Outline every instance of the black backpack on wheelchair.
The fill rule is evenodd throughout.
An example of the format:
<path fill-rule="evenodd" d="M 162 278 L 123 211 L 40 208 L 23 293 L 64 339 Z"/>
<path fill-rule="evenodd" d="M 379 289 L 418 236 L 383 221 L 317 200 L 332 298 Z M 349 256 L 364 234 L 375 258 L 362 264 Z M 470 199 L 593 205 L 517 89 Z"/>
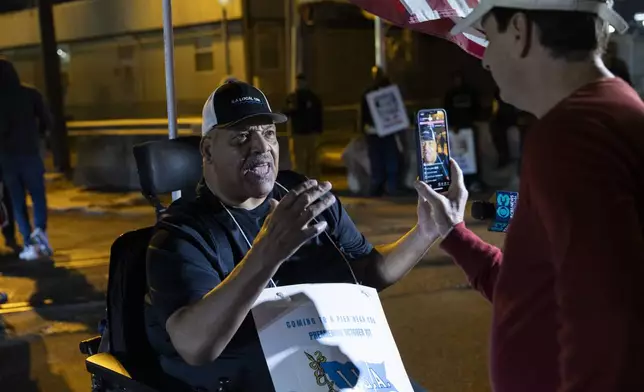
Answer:
<path fill-rule="evenodd" d="M 146 267 L 146 252 L 154 227 L 145 227 L 122 235 L 111 245 L 107 297 L 107 313 L 103 335 L 80 342 L 80 351 L 87 356 L 86 367 L 92 378 L 92 392 L 159 392 L 170 391 L 174 392 L 193 391 L 193 389 L 163 373 L 158 358 L 148 341 L 144 322 L 144 307 L 147 290 Z M 181 189 L 183 198 L 193 198 L 196 186 L 202 175 L 202 163 L 199 148 L 200 137 L 187 137 L 171 140 L 164 140 L 145 143 L 134 148 L 142 193 L 155 209 L 158 217 L 165 209 L 158 196 Z"/>

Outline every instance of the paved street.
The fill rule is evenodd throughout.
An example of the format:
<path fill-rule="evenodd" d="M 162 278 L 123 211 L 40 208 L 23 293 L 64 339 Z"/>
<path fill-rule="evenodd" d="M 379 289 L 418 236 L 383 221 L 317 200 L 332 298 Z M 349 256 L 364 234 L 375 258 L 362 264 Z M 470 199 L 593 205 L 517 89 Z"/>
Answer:
<path fill-rule="evenodd" d="M 0 383 L 3 391 L 80 392 L 89 390 L 89 379 L 84 369 L 83 357 L 78 353 L 78 342 L 82 339 L 94 335 L 104 307 L 102 301 L 107 283 L 107 258 L 111 242 L 122 232 L 153 223 L 154 215 L 141 207 L 134 207 L 117 214 L 84 214 L 77 212 L 55 213 L 51 216 L 50 232 L 56 255 L 54 264 L 41 262 L 21 263 L 6 257 L 0 259 L 0 291 L 8 291 L 10 302 L 0 309 L 0 322 L 5 325 L 5 335 L 0 337 Z M 410 375 L 435 392 L 488 392 L 486 366 L 487 335 L 490 316 L 489 306 L 477 293 L 463 288 L 463 274 L 435 247 L 415 270 L 399 284 L 382 293 L 382 300 L 395 338 Z M 348 209 L 360 228 L 374 244 L 393 241 L 412 226 L 416 217 L 413 200 L 394 202 L 344 198 Z M 472 226 L 486 240 L 500 245 L 503 236 L 486 232 L 484 225 Z"/>

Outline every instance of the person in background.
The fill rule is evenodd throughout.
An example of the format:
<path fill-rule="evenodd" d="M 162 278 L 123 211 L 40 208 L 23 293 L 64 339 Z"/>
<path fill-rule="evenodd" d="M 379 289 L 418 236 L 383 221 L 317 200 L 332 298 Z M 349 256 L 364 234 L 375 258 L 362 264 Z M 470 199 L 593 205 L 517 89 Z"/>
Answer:
<path fill-rule="evenodd" d="M 238 80 L 239 79 L 232 75 L 228 75 L 224 77 L 223 77 L 220 82 L 219 85 L 222 85 L 229 82 L 233 82 L 238 81 Z"/>
<path fill-rule="evenodd" d="M 15 226 L 15 222 L 13 214 L 12 205 L 8 191 L 8 190 L 2 178 L 2 172 L 0 169 L 0 226 L 2 226 L 2 233 L 5 242 L 5 246 L 18 254 L 22 249 L 18 244 L 16 237 Z"/>
<path fill-rule="evenodd" d="M 47 131 L 51 129 L 51 116 L 40 93 L 34 88 L 23 86 L 12 63 L 4 59 L 0 59 L 0 165 L 12 204 L 14 215 L 25 245 L 19 255 L 22 260 L 32 260 L 52 255 L 52 250 L 46 233 L 47 225 L 47 207 L 44 177 L 45 169 L 40 149 L 41 141 Z M 28 191 L 33 203 L 34 225 L 33 231 L 30 221 L 26 201 Z"/>
<path fill-rule="evenodd" d="M 478 133 L 474 122 L 478 119 L 480 112 L 480 102 L 478 90 L 466 82 L 462 72 L 456 72 L 453 76 L 451 89 L 446 94 L 444 98 L 444 107 L 447 113 L 448 119 L 448 125 L 451 132 L 457 132 L 461 129 L 468 128 L 472 129 L 474 134 L 474 144 L 477 149 L 476 154 L 477 166 L 480 167 L 480 163 L 478 151 Z M 483 187 L 479 174 L 478 173 L 465 176 L 465 180 L 468 187 L 472 192 L 478 192 L 482 191 Z"/>
<path fill-rule="evenodd" d="M 382 68 L 375 66 L 372 69 L 372 77 L 373 81 L 370 87 L 363 93 L 361 101 L 360 128 L 365 134 L 368 150 L 369 159 L 371 168 L 371 178 L 370 195 L 376 197 L 381 196 L 386 192 L 391 195 L 395 195 L 399 194 L 399 152 L 395 134 L 391 134 L 383 137 L 379 136 L 375 127 L 374 120 L 366 98 L 369 93 L 391 85 L 391 81 Z"/>
<path fill-rule="evenodd" d="M 320 136 L 323 130 L 323 107 L 320 99 L 310 88 L 304 75 L 300 74 L 296 80 L 297 85 L 296 90 L 287 97 L 286 107 L 283 113 L 290 118 L 292 126 L 292 145 L 293 161 L 295 165 L 295 170 L 312 178 L 319 178 L 320 172 L 320 166 L 318 158 L 318 151 Z"/>
<path fill-rule="evenodd" d="M 632 82 L 630 72 L 628 66 L 624 60 L 620 58 L 618 53 L 619 49 L 617 42 L 613 41 L 609 41 L 604 57 L 604 62 L 609 71 L 616 76 L 622 79 L 630 85 L 632 86 Z"/>
<path fill-rule="evenodd" d="M 571 0 L 548 2 L 529 0 L 504 0 L 501 7 L 489 0 L 483 2 L 451 32 L 457 34 L 480 22 L 489 42 L 482 65 L 490 71 L 500 89 L 502 99 L 520 109 L 534 114 L 538 119 L 528 131 L 524 145 L 520 192 L 514 216 L 506 236 L 504 251 L 484 242 L 463 225 L 467 196 L 457 164 L 453 165 L 454 181 L 446 196 L 438 194 L 420 182 L 416 186 L 430 204 L 437 229 L 444 239 L 441 246 L 465 272 L 473 286 L 493 303 L 493 318 L 491 330 L 490 369 L 492 388 L 495 392 L 583 392 L 644 391 L 644 248 L 644 103 L 628 83 L 609 72 L 600 56 L 608 38 L 609 24 L 620 32 L 629 26 L 612 8 L 611 3 Z M 500 201 L 511 207 L 512 200 Z"/>
<path fill-rule="evenodd" d="M 448 114 L 448 119 L 450 127 L 454 129 L 467 128 L 473 127 L 474 123 L 477 119 L 480 111 L 479 95 L 477 90 L 468 83 L 466 83 L 462 72 L 457 72 L 453 75 L 452 86 L 445 95 L 444 100 L 444 107 Z"/>
<path fill-rule="evenodd" d="M 495 93 L 493 107 L 493 114 L 491 124 L 491 135 L 498 154 L 498 167 L 499 169 L 507 166 L 511 162 L 509 145 L 508 140 L 508 130 L 512 127 L 518 125 L 519 110 L 503 101 L 500 97 L 500 91 L 497 89 Z"/>

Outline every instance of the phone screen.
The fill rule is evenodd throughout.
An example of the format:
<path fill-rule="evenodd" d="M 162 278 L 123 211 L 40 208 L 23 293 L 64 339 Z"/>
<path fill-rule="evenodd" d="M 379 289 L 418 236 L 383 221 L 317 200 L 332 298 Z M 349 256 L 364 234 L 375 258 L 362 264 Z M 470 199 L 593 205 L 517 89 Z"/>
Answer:
<path fill-rule="evenodd" d="M 451 183 L 450 166 L 449 141 L 447 129 L 447 124 L 446 111 L 443 109 L 423 109 L 418 112 L 417 125 L 417 143 L 419 174 L 420 180 L 426 183 L 437 191 L 443 191 L 448 189 Z"/>

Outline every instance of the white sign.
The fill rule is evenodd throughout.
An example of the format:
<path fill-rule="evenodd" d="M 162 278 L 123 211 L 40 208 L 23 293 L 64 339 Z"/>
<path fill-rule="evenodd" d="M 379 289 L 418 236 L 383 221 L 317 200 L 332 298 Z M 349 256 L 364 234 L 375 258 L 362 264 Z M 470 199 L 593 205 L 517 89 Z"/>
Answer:
<path fill-rule="evenodd" d="M 407 112 L 399 89 L 397 85 L 390 85 L 390 86 L 373 91 L 366 95 L 366 99 L 373 119 L 377 134 L 382 137 L 395 133 L 408 128 L 410 124 Z"/>
<path fill-rule="evenodd" d="M 414 392 L 411 385 L 389 327 L 376 290 L 362 286 L 351 284 L 307 284 L 265 289 L 256 302 L 252 311 L 261 344 L 276 392 L 326 392 L 349 391 Z"/>
<path fill-rule="evenodd" d="M 469 128 L 464 128 L 454 132 L 450 132 L 449 137 L 450 153 L 451 157 L 456 161 L 462 170 L 464 175 L 470 175 L 478 173 L 477 160 L 477 155 L 473 129 Z"/>

